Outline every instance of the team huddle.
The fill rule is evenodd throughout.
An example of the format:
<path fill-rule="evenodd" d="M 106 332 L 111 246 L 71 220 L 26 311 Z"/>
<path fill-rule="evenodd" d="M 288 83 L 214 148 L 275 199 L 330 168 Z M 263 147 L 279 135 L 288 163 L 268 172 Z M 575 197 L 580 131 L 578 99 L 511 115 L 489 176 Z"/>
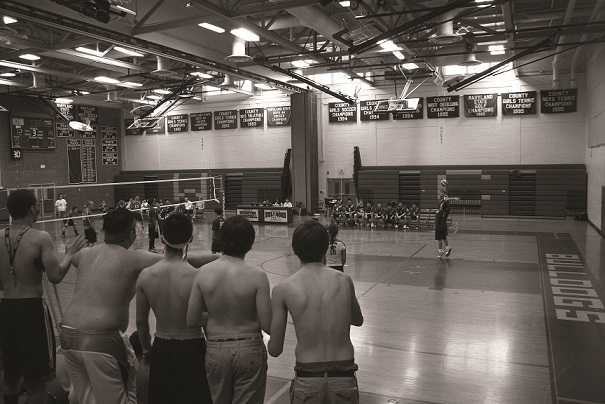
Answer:
<path fill-rule="evenodd" d="M 365 206 L 361 201 L 356 206 L 350 198 L 345 205 L 342 201 L 337 201 L 333 208 L 333 218 L 339 225 L 363 228 L 390 228 L 404 230 L 408 229 L 418 220 L 419 210 L 416 204 L 407 205 L 402 202 L 397 203 L 393 201 L 383 207 L 381 203 L 372 204 L 368 202 Z"/>
<path fill-rule="evenodd" d="M 160 238 L 165 247 L 163 255 L 147 251 L 130 249 L 136 238 L 137 213 L 121 207 L 110 210 L 103 217 L 104 241 L 87 247 L 83 236 L 76 237 L 61 257 L 48 233 L 32 228 L 38 214 L 36 198 L 30 190 L 16 190 L 9 195 L 7 206 L 12 219 L 0 248 L 0 289 L 5 292 L 0 304 L 0 351 L 3 355 L 5 390 L 4 404 L 17 404 L 22 393 L 27 393 L 29 403 L 47 403 L 46 382 L 54 377 L 56 354 L 53 327 L 43 296 L 42 272 L 55 284 L 61 282 L 72 266 L 78 270 L 73 298 L 63 313 L 59 333 L 62 361 L 62 380 L 72 404 L 170 403 L 261 404 L 264 400 L 267 375 L 267 352 L 274 357 L 282 354 L 289 315 L 292 320 L 297 341 L 295 375 L 290 388 L 291 403 L 359 403 L 353 347 L 350 337 L 350 326 L 362 326 L 363 318 L 351 277 L 325 265 L 328 248 L 336 243 L 334 230 L 329 233 L 318 221 L 308 221 L 298 226 L 292 235 L 292 249 L 302 264 L 298 270 L 271 290 L 266 273 L 246 263 L 245 258 L 254 244 L 255 230 L 243 216 L 230 217 L 221 222 L 220 255 L 189 251 L 193 236 L 193 224 L 190 215 L 176 211 L 160 222 Z M 123 334 L 129 323 L 129 304 L 136 294 L 136 332 L 128 338 Z M 149 314 L 152 310 L 155 316 L 155 337 L 152 342 Z M 132 344 L 138 352 L 138 362 L 128 353 Z M 271 336 L 265 347 L 262 331 Z"/>

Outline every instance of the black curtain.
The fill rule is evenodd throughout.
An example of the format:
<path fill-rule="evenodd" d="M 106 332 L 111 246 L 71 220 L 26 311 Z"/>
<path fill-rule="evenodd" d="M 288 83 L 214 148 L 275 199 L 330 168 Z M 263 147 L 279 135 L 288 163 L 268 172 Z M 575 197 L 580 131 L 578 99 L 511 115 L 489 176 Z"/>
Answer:
<path fill-rule="evenodd" d="M 288 149 L 285 154 L 283 167 L 281 175 L 281 201 L 287 199 L 291 200 L 292 190 L 291 173 L 290 169 L 291 155 L 291 149 Z"/>
<path fill-rule="evenodd" d="M 359 148 L 360 147 L 356 146 L 354 148 L 354 156 L 353 177 L 355 189 L 355 195 L 358 200 L 359 198 L 359 171 L 361 170 L 362 166 L 360 153 Z"/>

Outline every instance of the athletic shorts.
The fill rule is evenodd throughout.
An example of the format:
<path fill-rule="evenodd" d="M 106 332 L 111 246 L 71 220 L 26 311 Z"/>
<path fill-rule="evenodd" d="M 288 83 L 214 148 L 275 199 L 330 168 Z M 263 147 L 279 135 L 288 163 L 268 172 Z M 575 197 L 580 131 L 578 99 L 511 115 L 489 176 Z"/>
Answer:
<path fill-rule="evenodd" d="M 5 374 L 5 381 L 11 385 L 17 384 L 22 377 L 27 382 L 46 381 L 54 376 L 56 355 L 54 331 L 51 317 L 47 307 L 42 298 L 29 298 L 27 299 L 5 299 L 0 302 L 0 349 L 3 353 L 3 363 Z"/>
<path fill-rule="evenodd" d="M 206 347 L 205 341 L 201 339 L 177 340 L 156 337 L 151 350 L 149 382 L 149 404 L 164 404 L 171 403 L 186 404 L 211 403 L 204 363 Z"/>
<path fill-rule="evenodd" d="M 435 232 L 435 240 L 443 240 L 447 239 L 448 234 L 447 229 L 437 229 Z"/>

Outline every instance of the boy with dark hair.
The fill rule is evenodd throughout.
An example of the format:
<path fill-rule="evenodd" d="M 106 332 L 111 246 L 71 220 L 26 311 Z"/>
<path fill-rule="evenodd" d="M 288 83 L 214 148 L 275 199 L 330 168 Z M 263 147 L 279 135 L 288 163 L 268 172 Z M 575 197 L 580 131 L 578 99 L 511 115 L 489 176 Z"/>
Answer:
<path fill-rule="evenodd" d="M 137 278 L 143 269 L 160 261 L 163 256 L 142 250 L 130 250 L 136 238 L 136 213 L 124 208 L 116 208 L 105 214 L 103 222 L 104 242 L 83 250 L 74 256 L 72 263 L 79 271 L 72 300 L 66 310 L 60 330 L 60 337 L 66 365 L 73 387 L 73 400 L 81 404 L 95 403 L 112 404 L 120 404 L 133 401 L 135 390 L 135 378 L 128 360 L 127 351 L 121 332 L 125 331 L 129 322 L 129 304 L 134 296 Z M 187 258 L 190 263 L 196 267 L 205 262 L 204 257 L 190 253 Z"/>
<path fill-rule="evenodd" d="M 351 278 L 343 273 L 327 269 L 323 262 L 329 243 L 329 234 L 319 222 L 309 221 L 297 226 L 292 239 L 292 247 L 302 264 L 299 270 L 273 289 L 272 308 L 271 337 L 268 348 L 271 356 L 278 356 L 282 353 L 289 311 L 292 317 L 297 338 L 295 376 L 290 391 L 291 403 L 302 404 L 308 397 L 313 397 L 313 402 L 339 404 L 359 402 L 359 394 L 355 374 L 357 367 L 354 361 L 354 349 L 350 339 L 350 325 L 361 326 L 364 321 Z"/>
<path fill-rule="evenodd" d="M 219 259 L 207 265 L 196 276 L 189 301 L 187 317 L 187 323 L 189 327 L 199 326 L 205 312 L 207 312 L 207 323 L 205 329 L 207 337 L 206 367 L 208 382 L 214 404 L 262 404 L 264 399 L 267 373 L 267 353 L 260 330 L 269 332 L 271 317 L 271 307 L 269 293 L 269 282 L 266 273 L 245 263 L 244 258 L 253 245 L 255 238 L 255 231 L 247 219 L 241 216 L 235 216 L 226 219 L 222 228 L 223 254 Z"/>
<path fill-rule="evenodd" d="M 212 244 L 211 249 L 212 253 L 219 253 L 222 251 L 221 242 L 221 231 L 225 220 L 223 214 L 223 210 L 221 207 L 217 207 L 215 210 L 216 217 L 212 224 Z"/>
<path fill-rule="evenodd" d="M 187 255 L 188 246 L 192 239 L 193 225 L 190 217 L 186 214 L 172 213 L 163 221 L 162 241 L 165 245 L 165 255 L 163 260 L 143 271 L 138 279 L 136 291 L 137 313 L 137 328 L 144 359 L 150 366 L 148 395 L 150 404 L 161 404 L 173 402 L 181 404 L 210 403 L 210 394 L 208 390 L 204 361 L 206 346 L 201 327 L 201 319 L 193 326 L 187 326 L 187 311 L 189 296 L 193 282 L 198 270 L 182 259 Z M 152 347 L 148 316 L 151 309 L 157 318 L 155 339 Z M 204 259 L 209 263 L 219 257 L 215 255 L 209 255 Z"/>
<path fill-rule="evenodd" d="M 54 376 L 55 368 L 55 345 L 52 322 L 49 311 L 43 298 L 42 272 L 45 272 L 50 282 L 59 283 L 67 272 L 74 256 L 85 244 L 85 240 L 81 237 L 76 238 L 73 243 L 66 248 L 66 253 L 62 260 L 57 254 L 55 245 L 47 232 L 31 228 L 38 216 L 37 201 L 33 192 L 29 190 L 22 189 L 10 192 L 7 201 L 7 207 L 12 219 L 12 224 L 4 229 L 3 240 L 0 244 L 0 290 L 4 290 L 4 296 L 0 303 L 0 349 L 3 353 L 4 380 L 6 388 L 4 395 L 4 404 L 17 404 L 23 387 L 29 396 L 29 403 L 46 403 L 45 382 Z"/>

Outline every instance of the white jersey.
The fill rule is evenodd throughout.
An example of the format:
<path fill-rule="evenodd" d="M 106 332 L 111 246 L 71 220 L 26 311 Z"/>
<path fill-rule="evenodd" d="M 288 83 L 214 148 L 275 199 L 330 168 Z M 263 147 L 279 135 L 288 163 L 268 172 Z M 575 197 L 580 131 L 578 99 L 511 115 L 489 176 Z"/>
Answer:
<path fill-rule="evenodd" d="M 62 212 L 66 212 L 67 208 L 67 202 L 63 197 L 62 199 L 58 199 L 55 203 L 55 207 L 57 211 Z"/>
<path fill-rule="evenodd" d="M 193 203 L 191 201 L 187 201 L 186 203 L 185 201 L 185 209 L 188 210 L 192 210 L 193 208 Z"/>
<path fill-rule="evenodd" d="M 340 266 L 344 265 L 342 258 L 342 251 L 346 251 L 346 245 L 342 241 L 336 240 L 334 244 L 330 244 L 326 253 L 326 266 Z"/>

